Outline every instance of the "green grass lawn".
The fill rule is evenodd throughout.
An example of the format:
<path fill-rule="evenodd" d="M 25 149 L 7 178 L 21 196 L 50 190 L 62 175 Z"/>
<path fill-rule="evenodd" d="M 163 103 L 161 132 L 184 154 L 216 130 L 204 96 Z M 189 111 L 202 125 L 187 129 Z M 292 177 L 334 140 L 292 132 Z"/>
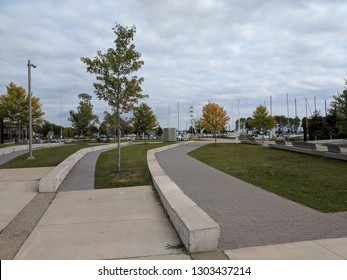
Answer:
<path fill-rule="evenodd" d="M 347 162 L 275 149 L 267 148 L 261 146 L 241 144 L 212 144 L 193 151 L 189 155 L 228 174 L 255 185 L 264 189 L 323 212 L 332 212 L 347 211 Z"/>
<path fill-rule="evenodd" d="M 106 188 L 127 187 L 132 186 L 147 185 L 151 184 L 151 179 L 147 164 L 147 151 L 156 148 L 167 145 L 162 143 L 158 143 L 154 144 L 137 144 L 121 148 L 121 173 L 119 176 L 116 172 L 117 160 L 117 150 L 113 150 L 102 153 L 97 161 L 95 175 L 95 188 Z"/>
<path fill-rule="evenodd" d="M 92 143 L 84 143 L 82 144 L 78 143 L 76 144 L 67 144 L 57 147 L 33 150 L 33 155 L 36 160 L 28 160 L 28 153 L 18 157 L 0 166 L 1 169 L 12 168 L 22 168 L 39 167 L 43 167 L 56 166 L 69 156 L 79 150 L 83 148 L 87 148 L 96 145 Z"/>

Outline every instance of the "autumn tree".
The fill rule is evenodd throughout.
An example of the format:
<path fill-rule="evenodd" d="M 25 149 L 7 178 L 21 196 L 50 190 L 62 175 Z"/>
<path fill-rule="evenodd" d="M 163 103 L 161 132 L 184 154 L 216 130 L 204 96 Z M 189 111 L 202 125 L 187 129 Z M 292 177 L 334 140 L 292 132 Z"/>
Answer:
<path fill-rule="evenodd" d="M 158 125 L 157 119 L 151 107 L 146 104 L 147 103 L 142 103 L 140 106 L 135 108 L 133 112 L 133 124 L 135 133 L 142 134 L 149 134 L 153 132 L 154 132 Z"/>
<path fill-rule="evenodd" d="M 92 97 L 88 94 L 86 93 L 82 93 L 78 95 L 80 101 L 76 111 L 72 110 L 68 111 L 70 115 L 68 119 L 76 131 L 78 135 L 85 135 L 85 134 L 91 126 L 95 125 L 98 121 L 98 117 L 97 116 L 93 114 L 93 104 L 92 106 L 91 101 Z"/>
<path fill-rule="evenodd" d="M 261 132 L 264 132 L 268 130 L 273 128 L 276 124 L 276 122 L 275 118 L 270 115 L 264 105 L 260 105 L 258 106 L 257 106 L 255 111 L 253 112 L 252 119 L 249 120 L 249 125 L 257 130 Z"/>
<path fill-rule="evenodd" d="M 11 82 L 7 87 L 7 93 L 0 96 L 0 114 L 3 118 L 9 129 L 9 138 L 12 139 L 12 128 L 17 126 L 17 133 L 19 137 L 23 132 L 23 127 L 27 127 L 29 124 L 29 102 L 28 95 L 23 87 L 18 86 L 14 83 Z M 34 124 L 40 124 L 44 121 L 42 117 L 44 113 L 41 108 L 40 99 L 32 95 L 32 119 Z"/>
<path fill-rule="evenodd" d="M 210 102 L 204 106 L 202 111 L 201 123 L 205 131 L 210 132 L 212 132 L 215 139 L 215 145 L 216 143 L 216 134 L 217 132 L 221 132 L 225 130 L 225 127 L 230 119 L 223 107 L 222 107 L 215 103 L 210 103 Z"/>
<path fill-rule="evenodd" d="M 130 28 L 116 24 L 113 30 L 115 37 L 113 48 L 109 48 L 105 54 L 97 50 L 97 56 L 93 59 L 82 57 L 81 61 L 87 65 L 87 72 L 96 75 L 97 82 L 93 83 L 95 93 L 99 99 L 105 100 L 115 111 L 117 124 L 118 135 L 121 136 L 121 114 L 131 111 L 141 98 L 148 97 L 142 93 L 141 85 L 144 79 L 132 74 L 141 68 L 144 63 L 140 58 L 142 54 L 135 50 L 135 46 L 132 42 L 137 28 L 134 26 Z M 118 137 L 118 146 L 117 173 L 120 174 L 120 137 Z"/>

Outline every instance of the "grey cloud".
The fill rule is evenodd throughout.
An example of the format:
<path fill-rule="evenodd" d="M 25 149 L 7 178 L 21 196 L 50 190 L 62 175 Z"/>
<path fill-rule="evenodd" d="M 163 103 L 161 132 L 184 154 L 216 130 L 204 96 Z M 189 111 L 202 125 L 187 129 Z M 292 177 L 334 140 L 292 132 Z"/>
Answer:
<path fill-rule="evenodd" d="M 241 104 L 242 114 L 250 115 L 256 106 L 273 96 L 276 107 L 286 113 L 286 109 L 281 105 L 287 93 L 292 100 L 296 97 L 302 101 L 304 97 L 316 95 L 321 100 L 328 98 L 342 88 L 347 68 L 347 40 L 345 35 L 347 6 L 344 1 L 313 0 L 309 1 L 250 0 L 224 1 L 209 0 L 193 1 L 130 0 L 126 1 L 45 1 L 41 0 L 27 1 L 14 0 L 0 3 L 0 35 L 4 43 L 0 45 L 1 77 L 0 92 L 4 91 L 5 85 L 12 81 L 22 86 L 26 86 L 26 59 L 32 59 L 38 66 L 33 75 L 33 89 L 39 96 L 47 111 L 46 117 L 55 121 L 59 111 L 59 94 L 63 96 L 65 115 L 68 109 L 74 109 L 78 103 L 77 94 L 81 92 L 92 92 L 93 77 L 85 72 L 85 67 L 80 61 L 81 56 L 94 57 L 98 49 L 103 51 L 112 46 L 113 34 L 111 29 L 115 22 L 128 26 L 137 25 L 135 44 L 146 64 L 139 74 L 145 78 L 142 90 L 151 96 L 146 102 L 158 110 L 164 124 L 167 120 L 167 109 L 169 105 L 173 108 L 179 101 L 184 112 L 192 104 L 197 114 L 209 99 L 235 111 L 238 99 L 248 99 Z M 108 105 L 94 97 L 93 102 L 100 117 Z"/>

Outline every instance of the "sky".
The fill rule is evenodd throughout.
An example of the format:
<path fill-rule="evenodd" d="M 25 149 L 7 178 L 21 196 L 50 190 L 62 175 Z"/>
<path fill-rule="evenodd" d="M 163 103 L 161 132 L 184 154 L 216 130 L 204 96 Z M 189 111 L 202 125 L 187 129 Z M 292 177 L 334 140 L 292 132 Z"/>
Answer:
<path fill-rule="evenodd" d="M 328 107 L 332 97 L 343 90 L 347 76 L 347 2 L 343 0 L 137 0 L 59 0 L 0 0 L 0 94 L 6 93 L 6 87 L 11 82 L 28 89 L 28 59 L 38 67 L 31 70 L 31 86 L 33 95 L 40 98 L 45 119 L 58 125 L 71 126 L 67 119 L 70 110 L 77 110 L 79 93 L 85 92 L 93 96 L 94 111 L 102 121 L 104 111 L 109 109 L 106 102 L 97 98 L 93 88 L 94 76 L 86 72 L 86 66 L 81 62 L 80 57 L 95 57 L 98 50 L 104 52 L 113 46 L 114 34 L 112 30 L 116 23 L 126 26 L 137 26 L 134 43 L 145 65 L 135 74 L 144 78 L 142 89 L 150 97 L 142 101 L 150 105 L 157 116 L 161 126 L 186 129 L 191 107 L 195 118 L 200 118 L 203 106 L 209 102 L 214 102 L 224 107 L 231 118 L 229 127 L 233 129 L 235 120 L 239 117 L 250 117 L 258 104 L 266 105 L 273 115 L 295 116 L 295 111 L 299 117 L 310 116 L 316 108 L 324 115 L 326 102 Z"/>

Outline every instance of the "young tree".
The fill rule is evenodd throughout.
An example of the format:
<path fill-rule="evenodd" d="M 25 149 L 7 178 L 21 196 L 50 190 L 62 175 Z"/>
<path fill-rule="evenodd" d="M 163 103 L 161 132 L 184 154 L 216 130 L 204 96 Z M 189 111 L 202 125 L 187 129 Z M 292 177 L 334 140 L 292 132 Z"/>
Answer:
<path fill-rule="evenodd" d="M 142 134 L 148 134 L 154 132 L 158 124 L 157 119 L 151 107 L 146 104 L 147 103 L 142 103 L 140 106 L 135 108 L 133 112 L 133 125 L 135 133 Z"/>
<path fill-rule="evenodd" d="M 201 123 L 205 131 L 214 133 L 213 134 L 215 139 L 215 145 L 216 143 L 216 133 L 219 132 L 224 131 L 227 124 L 230 119 L 223 107 L 222 107 L 215 103 L 210 103 L 210 102 L 204 106 L 201 119 Z"/>
<path fill-rule="evenodd" d="M 97 82 L 94 83 L 94 91 L 99 99 L 105 100 L 116 112 L 118 136 L 118 150 L 117 173 L 120 174 L 120 140 L 121 130 L 120 117 L 122 112 L 126 113 L 132 110 L 139 100 L 146 97 L 142 92 L 141 84 L 144 79 L 132 74 L 141 68 L 144 63 L 140 58 L 142 54 L 135 50 L 135 46 L 132 42 L 137 28 L 134 26 L 130 28 L 117 24 L 112 30 L 115 34 L 114 47 L 108 49 L 105 54 L 98 50 L 97 55 L 94 59 L 83 57 L 80 60 L 87 65 L 87 72 L 96 75 Z"/>
<path fill-rule="evenodd" d="M 68 119 L 71 123 L 73 127 L 80 136 L 85 134 L 91 126 L 95 125 L 98 121 L 98 117 L 97 116 L 93 114 L 93 104 L 92 106 L 91 101 L 92 97 L 88 94 L 86 93 L 82 93 L 78 95 L 78 96 L 80 100 L 79 105 L 76 112 L 74 110 L 70 110 L 69 115 L 70 113 L 70 117 Z"/>
<path fill-rule="evenodd" d="M 330 131 L 325 119 L 320 113 L 319 111 L 315 111 L 311 117 L 308 122 L 308 132 L 309 140 L 314 140 L 329 139 L 329 133 Z"/>
<path fill-rule="evenodd" d="M 41 134 L 46 137 L 49 135 L 55 136 L 57 138 L 60 136 L 61 126 L 55 124 L 48 121 L 44 121 L 38 128 L 37 126 L 37 132 Z"/>
<path fill-rule="evenodd" d="M 160 138 L 163 134 L 163 129 L 158 123 L 158 126 L 156 130 L 156 136 L 157 134 Z"/>
<path fill-rule="evenodd" d="M 194 129 L 196 133 L 200 134 L 203 128 L 200 117 L 199 119 L 195 119 L 194 122 Z"/>
<path fill-rule="evenodd" d="M 334 100 L 331 103 L 331 114 L 335 114 L 337 117 L 337 127 L 342 135 L 342 137 L 346 137 L 347 135 L 347 80 L 345 80 L 345 88 L 342 93 L 333 96 Z"/>
<path fill-rule="evenodd" d="M 65 127 L 62 132 L 62 136 L 66 138 L 73 138 L 74 134 L 73 133 L 73 129 L 70 127 Z"/>
<path fill-rule="evenodd" d="M 338 123 L 338 118 L 336 113 L 335 110 L 330 110 L 330 112 L 326 115 L 325 119 L 329 130 L 329 138 L 333 139 L 334 138 L 340 138 L 341 136 L 340 131 L 338 128 L 337 121 Z"/>
<path fill-rule="evenodd" d="M 265 106 L 263 105 L 259 105 L 253 113 L 252 117 L 249 121 L 250 126 L 261 132 L 264 132 L 274 127 L 276 123 L 276 122 L 275 118 L 270 115 L 269 114 Z M 263 140 L 264 142 L 264 137 Z"/>

